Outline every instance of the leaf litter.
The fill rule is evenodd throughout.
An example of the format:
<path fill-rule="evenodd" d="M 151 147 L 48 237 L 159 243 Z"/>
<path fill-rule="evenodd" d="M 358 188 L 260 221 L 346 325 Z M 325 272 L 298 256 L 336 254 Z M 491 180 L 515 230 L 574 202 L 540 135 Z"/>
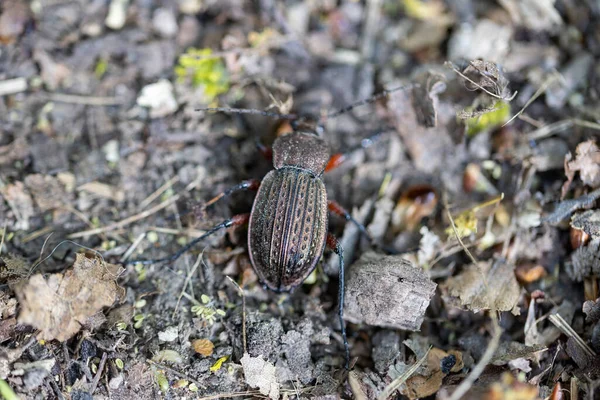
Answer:
<path fill-rule="evenodd" d="M 435 396 L 439 399 L 556 399 L 568 390 L 572 399 L 592 397 L 600 378 L 598 364 L 590 354 L 600 352 L 597 255 L 599 178 L 597 154 L 598 111 L 597 28 L 598 10 L 589 2 L 503 1 L 291 2 L 208 2 L 184 0 L 169 8 L 150 2 L 59 2 L 48 7 L 20 0 L 9 0 L 0 5 L 0 233 L 1 382 L 22 398 L 212 398 L 239 396 L 350 398 L 362 399 Z M 353 370 L 345 374 L 337 309 L 337 262 L 324 262 L 290 295 L 263 291 L 247 257 L 244 232 L 232 231 L 202 243 L 195 268 L 187 255 L 171 264 L 117 267 L 122 258 L 164 257 L 225 218 L 251 209 L 251 193 L 235 194 L 193 220 L 187 213 L 243 179 L 262 178 L 271 165 L 256 155 L 256 141 L 268 147 L 278 134 L 292 127 L 261 116 L 214 114 L 194 110 L 219 105 L 319 116 L 399 83 L 407 87 L 324 122 L 323 136 L 336 154 L 351 150 L 345 164 L 323 176 L 329 194 L 366 225 L 377 246 L 371 246 L 354 226 L 332 216 L 331 233 L 343 237 L 347 268 L 347 318 Z M 81 238 L 82 245 L 101 252 L 108 262 L 59 249 L 39 263 L 40 253 L 68 236 Z M 226 275 L 240 285 L 228 285 Z M 493 200 L 493 207 L 476 208 Z"/>
<path fill-rule="evenodd" d="M 115 282 L 123 270 L 120 266 L 107 263 L 96 257 L 90 257 L 83 254 L 78 254 L 73 266 L 63 274 L 51 274 L 45 277 L 41 274 L 35 274 L 25 281 L 17 283 L 14 288 L 18 300 L 21 307 L 18 318 L 19 323 L 33 326 L 40 331 L 38 335 L 39 339 L 48 341 L 52 340 L 65 341 L 69 339 L 85 326 L 90 318 L 105 307 L 110 307 L 124 297 L 124 290 Z"/>

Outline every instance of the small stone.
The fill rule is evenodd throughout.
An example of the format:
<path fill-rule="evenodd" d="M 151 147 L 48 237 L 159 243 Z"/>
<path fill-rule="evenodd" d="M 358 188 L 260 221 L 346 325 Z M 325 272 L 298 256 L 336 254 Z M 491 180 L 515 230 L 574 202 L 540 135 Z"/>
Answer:
<path fill-rule="evenodd" d="M 115 30 L 121 29 L 125 25 L 128 2 L 128 0 L 112 0 L 110 4 L 109 9 L 107 16 L 105 20 L 105 25 L 109 28 Z"/>
<path fill-rule="evenodd" d="M 160 341 L 165 342 L 170 342 L 174 341 L 178 338 L 179 332 L 178 333 L 178 328 L 174 326 L 170 326 L 163 331 L 158 333 L 158 337 Z"/>
<path fill-rule="evenodd" d="M 171 38 L 175 36 L 178 32 L 178 27 L 176 17 L 172 10 L 165 8 L 159 8 L 155 10 L 152 21 L 154 30 L 163 37 L 167 38 Z"/>
<path fill-rule="evenodd" d="M 177 110 L 178 105 L 173 92 L 173 86 L 170 81 L 163 79 L 156 83 L 145 86 L 142 90 L 137 100 L 137 105 L 150 108 L 150 116 L 153 118 L 157 118 L 164 117 L 171 114 Z"/>

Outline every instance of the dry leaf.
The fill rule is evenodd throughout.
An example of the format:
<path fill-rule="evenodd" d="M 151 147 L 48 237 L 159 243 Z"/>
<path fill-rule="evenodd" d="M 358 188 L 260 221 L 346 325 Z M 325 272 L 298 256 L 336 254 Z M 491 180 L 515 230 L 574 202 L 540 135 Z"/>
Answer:
<path fill-rule="evenodd" d="M 578 170 L 582 182 L 587 185 L 594 188 L 600 186 L 600 151 L 594 140 L 591 140 L 580 143 L 577 147 L 575 160 L 569 161 L 565 163 L 565 172 L 568 177 L 573 176 L 574 172 Z"/>
<path fill-rule="evenodd" d="M 25 177 L 25 184 L 29 190 L 35 202 L 42 212 L 61 207 L 67 200 L 65 190 L 63 186 L 59 180 L 51 175 L 32 174 Z"/>
<path fill-rule="evenodd" d="M 197 339 L 192 342 L 192 345 L 196 353 L 198 353 L 206 357 L 211 356 L 213 352 L 214 346 L 214 345 L 210 340 L 206 339 Z"/>
<path fill-rule="evenodd" d="M 242 365 L 246 383 L 253 388 L 258 388 L 261 393 L 266 396 L 268 395 L 271 399 L 279 399 L 279 385 L 277 378 L 276 369 L 274 365 L 267 361 L 263 360 L 262 355 L 256 357 L 252 357 L 246 352 L 240 361 Z"/>
<path fill-rule="evenodd" d="M 2 195 L 10 207 L 14 214 L 14 218 L 18 221 L 11 227 L 11 230 L 22 230 L 26 231 L 30 229 L 29 219 L 35 215 L 32 198 L 27 191 L 23 182 L 17 181 L 16 182 L 0 187 L 0 195 Z"/>
<path fill-rule="evenodd" d="M 517 381 L 512 374 L 506 372 L 502 374 L 502 378 L 500 382 L 493 383 L 490 388 L 485 397 L 486 400 L 538 400 L 538 387 Z"/>
<path fill-rule="evenodd" d="M 476 312 L 483 309 L 493 309 L 497 311 L 510 311 L 516 315 L 520 312 L 517 307 L 520 291 L 514 272 L 514 266 L 497 260 L 493 265 L 489 262 L 480 262 L 478 266 L 474 265 L 470 265 L 458 276 L 449 278 L 442 287 L 447 293 L 450 302 L 459 304 L 468 309 Z M 484 276 L 487 283 L 487 288 L 484 280 Z"/>
<path fill-rule="evenodd" d="M 111 306 L 124 295 L 122 288 L 117 285 L 116 280 L 122 271 L 122 267 L 107 263 L 97 258 L 89 258 L 83 254 L 77 254 L 73 268 L 62 274 L 51 274 L 46 278 L 40 274 L 32 276 L 28 281 L 16 285 L 14 290 L 21 306 L 21 311 L 18 319 L 19 323 L 31 325 L 40 330 L 39 339 L 65 341 L 78 332 L 83 324 L 104 307 Z"/>

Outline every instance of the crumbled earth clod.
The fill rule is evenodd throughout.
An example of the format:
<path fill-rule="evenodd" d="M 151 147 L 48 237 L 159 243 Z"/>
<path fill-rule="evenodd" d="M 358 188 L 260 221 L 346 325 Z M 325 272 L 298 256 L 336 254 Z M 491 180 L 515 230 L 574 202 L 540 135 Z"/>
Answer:
<path fill-rule="evenodd" d="M 345 319 L 354 323 L 364 323 L 375 326 L 388 327 L 415 331 L 420 329 L 429 301 L 435 292 L 436 284 L 430 280 L 423 271 L 400 256 L 384 256 L 373 253 L 364 253 L 359 260 L 348 268 L 346 284 Z"/>

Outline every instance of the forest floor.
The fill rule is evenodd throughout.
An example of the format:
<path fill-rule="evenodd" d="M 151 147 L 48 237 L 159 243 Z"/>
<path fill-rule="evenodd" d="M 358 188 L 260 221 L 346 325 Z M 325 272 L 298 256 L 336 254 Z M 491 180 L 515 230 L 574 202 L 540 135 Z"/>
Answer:
<path fill-rule="evenodd" d="M 598 292 L 600 233 L 600 153 L 595 140 L 600 131 L 600 37 L 600 6 L 594 0 L 429 0 L 301 1 L 185 0 L 4 0 L 0 5 L 0 393 L 5 399 L 303 398 L 334 399 L 436 398 L 441 399 L 600 399 L 600 296 Z M 338 256 L 327 249 L 314 272 L 290 294 L 264 290 L 248 257 L 247 228 L 222 229 L 174 261 L 144 264 L 127 261 L 166 257 L 225 219 L 251 210 L 255 192 L 243 190 L 204 208 L 209 199 L 244 180 L 262 178 L 274 166 L 258 152 L 257 141 L 267 147 L 292 126 L 285 118 L 197 110 L 212 106 L 250 108 L 305 117 L 304 129 L 318 129 L 333 153 L 347 153 L 339 167 L 322 175 L 327 193 L 367 227 L 372 242 L 338 215 L 329 217 L 329 229 L 345 249 L 347 326 L 352 368 L 346 370 L 338 312 Z M 366 103 L 334 117 L 330 113 L 369 97 Z"/>

